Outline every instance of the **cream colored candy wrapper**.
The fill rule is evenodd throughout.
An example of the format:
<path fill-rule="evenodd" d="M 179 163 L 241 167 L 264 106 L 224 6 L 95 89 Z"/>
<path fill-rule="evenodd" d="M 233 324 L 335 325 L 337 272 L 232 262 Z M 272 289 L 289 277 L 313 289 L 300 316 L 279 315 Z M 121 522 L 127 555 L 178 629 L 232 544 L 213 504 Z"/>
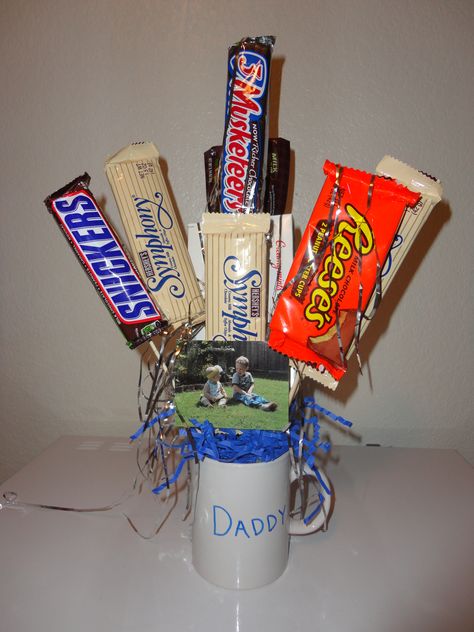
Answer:
<path fill-rule="evenodd" d="M 129 248 L 135 263 L 155 303 L 165 314 L 170 324 L 175 325 L 190 321 L 195 324 L 204 320 L 204 303 L 180 225 L 176 210 L 173 206 L 159 163 L 159 152 L 153 143 L 145 142 L 128 145 L 106 161 L 105 171 L 119 210 L 129 243 Z"/>
<path fill-rule="evenodd" d="M 422 194 L 419 201 L 414 208 L 407 207 L 383 270 L 381 279 L 382 297 L 388 288 L 419 232 L 425 223 L 434 207 L 442 198 L 442 186 L 439 181 L 390 156 L 385 156 L 376 167 L 376 174 L 393 179 L 413 191 Z M 331 389 L 336 390 L 338 383 L 328 372 L 320 373 L 317 369 L 298 362 L 298 368 L 302 374 L 316 380 Z M 361 324 L 360 336 L 365 332 L 371 321 L 363 318 Z M 375 299 L 373 295 L 366 309 L 367 314 L 371 313 Z M 345 356 L 348 360 L 355 348 L 354 342 Z"/>
<path fill-rule="evenodd" d="M 267 314 L 268 252 L 267 235 L 270 229 L 270 215 L 265 213 L 245 214 L 232 214 L 204 213 L 201 224 L 205 247 L 206 335 L 206 339 L 250 341 L 262 341 L 266 340 Z"/>
<path fill-rule="evenodd" d="M 271 215 L 270 222 L 269 256 L 268 277 L 267 306 L 268 321 L 270 320 L 275 300 L 283 287 L 293 260 L 293 219 L 291 213 L 282 215 Z M 189 223 L 188 228 L 188 248 L 198 280 L 204 285 L 205 270 L 204 257 L 204 239 L 200 223 Z M 203 329 L 195 336 L 195 340 L 204 340 L 205 336 Z"/>

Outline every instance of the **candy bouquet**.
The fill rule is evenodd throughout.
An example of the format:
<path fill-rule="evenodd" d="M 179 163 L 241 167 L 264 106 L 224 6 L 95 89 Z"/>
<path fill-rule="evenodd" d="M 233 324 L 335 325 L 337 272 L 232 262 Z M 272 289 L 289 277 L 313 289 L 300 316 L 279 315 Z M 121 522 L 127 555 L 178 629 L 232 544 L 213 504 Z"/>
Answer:
<path fill-rule="evenodd" d="M 224 135 L 222 145 L 212 147 L 204 155 L 207 210 L 189 229 L 188 249 L 160 167 L 158 149 L 150 142 L 130 144 L 107 160 L 105 170 L 129 241 L 126 251 L 90 191 L 86 173 L 47 198 L 48 207 L 131 348 L 141 348 L 139 424 L 131 439 L 137 441 L 149 436 L 142 472 L 155 475 L 154 493 L 161 494 L 178 482 L 184 470 L 193 481 L 189 488 L 198 512 L 203 492 L 204 468 L 207 462 L 243 467 L 234 486 L 239 487 L 249 467 L 287 460 L 294 488 L 300 492 L 299 524 L 283 498 L 278 506 L 239 519 L 245 508 L 230 509 L 226 499 L 213 502 L 213 510 L 195 516 L 196 560 L 203 555 L 224 559 L 229 556 L 230 575 L 221 568 L 209 576 L 196 561 L 197 570 L 212 581 L 232 587 L 252 587 L 275 579 L 286 566 L 288 532 L 303 533 L 326 528 L 331 509 L 331 486 L 322 468 L 331 448 L 329 437 L 321 433 L 319 418 L 324 415 L 344 429 L 352 424 L 320 406 L 313 397 L 302 399 L 300 384 L 304 376 L 334 390 L 347 371 L 347 360 L 353 352 L 359 357 L 359 343 L 400 263 L 442 193 L 439 181 L 387 156 L 371 174 L 327 161 L 323 166 L 326 179 L 293 259 L 291 215 L 286 212 L 290 156 L 289 141 L 267 138 L 270 70 L 275 37 L 247 37 L 229 48 Z M 263 343 L 288 359 L 291 370 L 289 415 L 283 428 L 269 430 L 264 420 L 251 429 L 240 428 L 238 423 L 210 424 L 204 407 L 196 417 L 183 414 L 175 398 L 175 367 L 180 357 L 195 338 L 214 342 Z M 281 531 L 281 552 L 281 565 L 252 584 L 232 572 L 247 559 L 242 543 L 251 543 L 250 561 Z M 232 377 L 232 403 L 240 389 L 237 369 Z M 257 406 L 251 388 L 239 400 Z M 220 548 L 229 533 L 236 553 Z M 309 500 L 305 480 L 311 477 L 314 495 Z M 205 527 L 212 533 L 201 539 Z M 224 481 L 230 468 L 221 472 Z"/>

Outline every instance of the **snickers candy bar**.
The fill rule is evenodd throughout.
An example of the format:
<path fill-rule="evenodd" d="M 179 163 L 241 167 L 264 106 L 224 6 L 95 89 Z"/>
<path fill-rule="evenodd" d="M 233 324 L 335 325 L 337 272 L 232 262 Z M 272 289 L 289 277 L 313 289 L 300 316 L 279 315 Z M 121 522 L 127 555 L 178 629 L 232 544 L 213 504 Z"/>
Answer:
<path fill-rule="evenodd" d="M 166 324 L 159 309 L 155 305 L 151 299 L 133 264 L 126 254 L 115 232 L 99 207 L 89 188 L 90 178 L 88 174 L 84 174 L 46 198 L 45 204 L 55 219 L 100 296 L 127 340 L 129 348 L 134 348 L 162 331 Z"/>

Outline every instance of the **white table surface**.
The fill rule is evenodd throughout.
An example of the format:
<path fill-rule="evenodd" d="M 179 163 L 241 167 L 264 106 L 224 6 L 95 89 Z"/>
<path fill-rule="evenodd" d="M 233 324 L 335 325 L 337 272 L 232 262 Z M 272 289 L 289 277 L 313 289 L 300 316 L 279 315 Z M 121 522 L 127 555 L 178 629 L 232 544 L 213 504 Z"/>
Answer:
<path fill-rule="evenodd" d="M 180 492 L 177 505 L 157 537 L 147 541 L 135 534 L 121 512 L 127 512 L 143 532 L 151 533 L 156 516 L 166 513 L 167 505 L 146 493 L 105 514 L 79 514 L 22 508 L 0 510 L 0 631 L 5 632 L 153 632 L 162 630 L 244 632 L 331 630 L 339 632 L 376 631 L 452 632 L 474 631 L 474 470 L 453 450 L 440 450 L 340 447 L 340 463 L 330 465 L 328 472 L 336 491 L 335 510 L 327 532 L 291 539 L 289 566 L 281 578 L 265 588 L 242 592 L 219 589 L 203 580 L 192 568 L 189 522 L 182 521 L 186 493 Z M 105 505 L 119 498 L 130 485 L 136 472 L 135 451 L 123 438 L 63 437 L 0 487 L 0 496 L 6 491 L 16 491 L 19 500 L 82 507 Z"/>

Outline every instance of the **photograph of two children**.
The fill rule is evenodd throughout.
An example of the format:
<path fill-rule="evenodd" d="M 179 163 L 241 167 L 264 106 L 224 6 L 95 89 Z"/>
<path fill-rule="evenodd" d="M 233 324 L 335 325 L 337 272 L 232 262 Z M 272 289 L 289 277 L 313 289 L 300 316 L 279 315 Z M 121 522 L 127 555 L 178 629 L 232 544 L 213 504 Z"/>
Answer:
<path fill-rule="evenodd" d="M 265 342 L 213 341 L 193 341 L 188 343 L 176 360 L 174 378 L 175 405 L 180 416 L 187 422 L 194 420 L 201 422 L 208 420 L 217 428 L 262 429 L 281 431 L 286 429 L 288 425 L 289 363 L 287 358 L 271 350 Z"/>

